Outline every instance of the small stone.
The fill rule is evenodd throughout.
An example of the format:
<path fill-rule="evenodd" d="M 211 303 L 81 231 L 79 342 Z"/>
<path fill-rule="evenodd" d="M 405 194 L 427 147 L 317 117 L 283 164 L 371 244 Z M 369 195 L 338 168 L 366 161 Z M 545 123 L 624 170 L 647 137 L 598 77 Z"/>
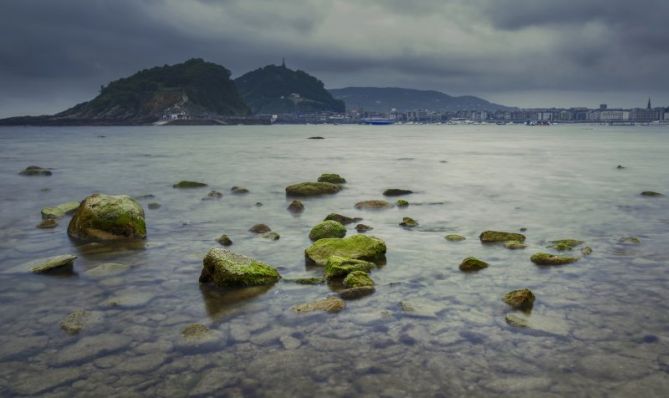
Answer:
<path fill-rule="evenodd" d="M 322 311 L 330 313 L 334 313 L 339 312 L 344 309 L 346 305 L 344 301 L 340 298 L 334 296 L 330 296 L 330 297 L 312 302 L 298 305 L 291 307 L 292 311 L 299 313 L 307 313 L 317 311 Z"/>
<path fill-rule="evenodd" d="M 247 188 L 242 187 L 238 186 L 233 186 L 230 190 L 232 194 L 246 194 L 250 192 Z"/>
<path fill-rule="evenodd" d="M 58 226 L 58 222 L 55 219 L 49 218 L 41 221 L 36 227 L 42 229 L 50 229 L 54 228 Z"/>
<path fill-rule="evenodd" d="M 528 229 L 529 228 L 523 227 L 522 227 L 518 230 L 521 232 L 526 232 Z"/>
<path fill-rule="evenodd" d="M 340 223 L 344 225 L 347 225 L 352 223 L 361 221 L 362 219 L 363 218 L 355 217 L 349 217 L 339 214 L 335 213 L 332 213 L 325 217 L 326 218 L 322 221 L 335 221 Z"/>
<path fill-rule="evenodd" d="M 305 182 L 291 185 L 285 188 L 286 195 L 291 196 L 299 196 L 303 197 L 312 196 L 317 196 L 329 194 L 334 194 L 340 191 L 341 189 L 340 185 L 324 182 Z"/>
<path fill-rule="evenodd" d="M 195 181 L 183 180 L 173 185 L 173 188 L 182 189 L 200 188 L 208 186 L 206 183 L 199 182 Z"/>
<path fill-rule="evenodd" d="M 265 224 L 256 224 L 249 229 L 249 233 L 250 232 L 258 234 L 262 234 L 267 233 L 271 231 L 271 228 Z"/>
<path fill-rule="evenodd" d="M 401 199 L 400 199 L 396 201 L 396 206 L 401 207 L 399 208 L 404 208 L 409 206 L 409 202 L 405 200 Z"/>
<path fill-rule="evenodd" d="M 520 289 L 518 290 L 514 290 L 509 292 L 503 297 L 503 301 L 510 306 L 515 309 L 526 310 L 530 310 L 533 306 L 535 299 L 534 294 L 528 289 Z"/>
<path fill-rule="evenodd" d="M 487 263 L 474 257 L 468 257 L 463 260 L 459 266 L 459 269 L 464 272 L 469 272 L 478 271 L 488 267 Z"/>
<path fill-rule="evenodd" d="M 54 219 L 59 219 L 63 217 L 64 217 L 65 213 L 63 210 L 56 207 L 46 207 L 41 210 L 41 215 L 43 220 Z"/>
<path fill-rule="evenodd" d="M 279 337 L 279 340 L 283 347 L 287 350 L 293 350 L 298 348 L 302 344 L 300 340 L 292 336 L 286 335 Z"/>
<path fill-rule="evenodd" d="M 504 242 L 504 246 L 508 249 L 513 250 L 523 249 L 527 247 L 527 245 L 521 242 L 517 241 L 506 241 L 508 242 Z"/>
<path fill-rule="evenodd" d="M 73 263 L 77 256 L 67 254 L 43 259 L 32 262 L 27 265 L 32 273 L 45 273 L 58 268 L 65 267 L 71 267 Z"/>
<path fill-rule="evenodd" d="M 293 213 L 300 213 L 305 210 L 303 209 L 305 208 L 303 203 L 299 200 L 293 200 L 289 205 L 287 209 L 288 210 Z"/>
<path fill-rule="evenodd" d="M 361 271 L 353 271 L 348 274 L 343 281 L 343 285 L 348 288 L 362 287 L 369 286 L 374 286 L 374 282 L 368 274 L 368 273 Z"/>
<path fill-rule="evenodd" d="M 551 245 L 547 246 L 549 248 L 560 251 L 572 250 L 574 248 L 584 243 L 583 241 L 571 239 L 565 239 L 561 240 L 550 241 Z"/>
<path fill-rule="evenodd" d="M 101 313 L 88 311 L 80 309 L 74 311 L 66 316 L 60 323 L 60 327 L 68 334 L 73 335 L 78 333 L 87 325 L 94 322 L 99 322 L 102 318 Z"/>
<path fill-rule="evenodd" d="M 220 199 L 223 197 L 223 193 L 213 190 L 212 189 L 203 200 L 215 200 Z"/>
<path fill-rule="evenodd" d="M 591 247 L 587 246 L 581 249 L 581 252 L 583 256 L 588 256 L 592 254 L 593 250 Z"/>
<path fill-rule="evenodd" d="M 526 238 L 523 234 L 497 231 L 485 231 L 479 235 L 481 243 L 499 243 L 509 241 L 513 241 L 524 242 Z"/>
<path fill-rule="evenodd" d="M 511 326 L 521 328 L 527 328 L 528 324 L 527 319 L 514 314 L 507 314 L 505 317 L 505 322 Z"/>
<path fill-rule="evenodd" d="M 160 208 L 161 206 L 161 204 L 157 202 L 151 202 L 146 206 L 151 210 L 156 210 Z"/>
<path fill-rule="evenodd" d="M 562 256 L 545 253 L 535 253 L 530 259 L 534 264 L 539 265 L 546 266 L 563 265 L 572 263 L 578 261 L 578 258 L 574 257 Z"/>
<path fill-rule="evenodd" d="M 448 234 L 450 235 L 446 235 L 445 238 L 446 240 L 455 242 L 458 241 L 462 241 L 466 239 L 464 236 L 456 234 Z"/>
<path fill-rule="evenodd" d="M 373 227 L 363 224 L 357 224 L 355 228 L 357 232 L 362 233 L 369 232 L 367 231 L 373 230 Z"/>
<path fill-rule="evenodd" d="M 618 243 L 620 244 L 627 245 L 637 245 L 641 244 L 641 240 L 636 237 L 629 236 L 631 237 L 626 237 L 619 239 Z"/>
<path fill-rule="evenodd" d="M 386 189 L 383 193 L 384 196 L 399 196 L 411 194 L 413 193 L 413 191 L 405 189 Z"/>
<path fill-rule="evenodd" d="M 409 217 L 403 217 L 402 223 L 401 221 L 399 224 L 401 226 L 407 228 L 412 228 L 418 226 L 418 222 L 413 219 Z"/>
<path fill-rule="evenodd" d="M 201 340 L 206 338 L 210 334 L 210 330 L 207 326 L 197 323 L 189 325 L 184 328 L 181 333 L 184 339 L 194 341 Z"/>
<path fill-rule="evenodd" d="M 272 241 L 276 241 L 280 239 L 280 235 L 277 233 L 273 231 L 269 232 L 268 232 L 261 235 L 263 237 L 261 238 L 267 239 Z"/>
<path fill-rule="evenodd" d="M 255 205 L 257 207 L 262 207 L 263 205 L 263 203 L 261 202 L 256 202 Z"/>
<path fill-rule="evenodd" d="M 324 283 L 325 279 L 323 278 L 311 277 L 307 277 L 305 278 L 287 279 L 283 279 L 288 282 L 293 282 L 298 284 L 307 285 L 319 285 Z"/>
<path fill-rule="evenodd" d="M 353 300 L 361 298 L 372 294 L 375 292 L 375 288 L 372 286 L 360 286 L 362 287 L 357 287 L 345 289 L 338 292 L 339 297 L 345 300 Z"/>
<path fill-rule="evenodd" d="M 321 140 L 325 139 L 324 137 L 320 136 L 311 136 L 313 137 L 308 137 L 308 139 L 315 140 Z"/>
<path fill-rule="evenodd" d="M 363 209 L 383 209 L 392 208 L 393 206 L 392 204 L 384 200 L 367 200 L 365 201 L 361 201 L 355 204 L 355 208 L 360 210 Z"/>
<path fill-rule="evenodd" d="M 625 169 L 625 167 L 621 165 L 617 165 L 616 169 L 621 170 L 621 169 Z"/>
<path fill-rule="evenodd" d="M 228 235 L 224 234 L 223 233 L 216 241 L 219 243 L 224 246 L 229 246 L 233 244 L 232 240 L 230 239 Z"/>
<path fill-rule="evenodd" d="M 337 174 L 331 174 L 325 173 L 327 174 L 323 174 L 319 177 L 317 181 L 320 182 L 324 182 L 336 184 L 341 184 L 346 183 L 346 179 Z"/>
<path fill-rule="evenodd" d="M 20 175 L 27 176 L 51 176 L 52 172 L 49 170 L 45 168 L 38 166 L 31 165 L 31 166 L 26 167 L 23 171 L 19 172 Z"/>
<path fill-rule="evenodd" d="M 650 197 L 658 197 L 665 196 L 661 193 L 660 193 L 652 191 L 645 191 L 641 192 L 642 197 L 643 196 Z"/>

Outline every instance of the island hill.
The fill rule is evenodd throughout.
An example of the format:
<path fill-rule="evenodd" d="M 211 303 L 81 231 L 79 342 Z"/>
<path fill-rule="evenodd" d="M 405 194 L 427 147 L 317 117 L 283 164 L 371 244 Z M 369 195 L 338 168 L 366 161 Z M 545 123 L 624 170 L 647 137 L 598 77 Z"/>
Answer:
<path fill-rule="evenodd" d="M 248 73 L 235 80 L 230 80 L 230 71 L 222 66 L 199 59 L 191 59 L 183 63 L 152 68 L 140 71 L 126 78 L 119 79 L 101 87 L 100 93 L 93 99 L 54 115 L 14 117 L 0 120 L 0 125 L 122 125 L 171 124 L 250 124 L 269 123 L 272 114 L 326 112 L 339 113 L 345 111 L 344 103 L 333 98 L 321 81 L 303 71 L 292 70 L 284 66 L 267 66 Z"/>

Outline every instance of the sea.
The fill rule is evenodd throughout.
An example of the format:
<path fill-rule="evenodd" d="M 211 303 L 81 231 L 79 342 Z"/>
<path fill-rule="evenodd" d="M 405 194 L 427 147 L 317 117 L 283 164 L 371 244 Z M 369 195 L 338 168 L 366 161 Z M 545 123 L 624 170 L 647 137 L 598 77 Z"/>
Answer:
<path fill-rule="evenodd" d="M 467 396 L 564 397 L 664 397 L 669 395 L 669 196 L 642 197 L 643 190 L 669 195 L 669 127 L 657 126 L 604 126 L 579 124 L 532 127 L 521 125 L 403 125 L 383 126 L 329 125 L 0 128 L 0 396 L 117 397 L 454 397 Z M 336 295 L 340 285 L 299 285 L 291 279 L 322 276 L 323 269 L 304 264 L 310 229 L 332 212 L 359 218 L 374 229 L 366 233 L 386 241 L 387 262 L 371 272 L 375 294 L 349 301 L 341 312 L 296 313 L 292 307 Z M 140 244 L 80 243 L 67 237 L 68 215 L 54 229 L 39 229 L 42 208 L 80 200 L 95 192 L 133 195 L 145 209 L 148 237 Z M 228 249 L 277 267 L 283 279 L 269 288 L 223 289 L 198 283 L 204 255 L 224 233 L 234 242 Z M 302 199 L 305 209 L 300 215 L 287 211 L 286 185 L 315 180 L 323 173 L 338 173 L 347 181 L 336 195 Z M 585 243 L 564 254 L 580 258 L 569 265 L 540 267 L 529 261 L 538 252 L 560 254 L 547 246 L 558 239 L 576 239 Z M 525 232 L 527 248 L 511 251 L 501 245 L 482 245 L 478 236 L 485 230 Z M 388 188 L 408 189 L 410 206 L 358 211 L 353 205 L 362 200 L 383 199 Z M 54 274 L 32 274 L 27 263 L 65 253 L 78 256 L 71 270 Z M 536 297 L 531 313 L 514 310 L 501 299 L 508 291 L 529 288 Z M 474 273 L 462 273 L 457 266 L 469 255 L 485 261 L 490 267 Z M 82 330 L 69 334 L 60 325 L 73 313 L 86 315 Z M 182 332 L 195 323 L 209 328 L 207 339 L 191 341 Z M 255 224 L 265 223 L 281 237 L 270 241 L 248 231 Z M 23 176 L 18 173 L 31 164 L 51 169 L 52 176 Z M 172 188 L 180 180 L 202 181 L 208 187 L 186 190 Z M 407 216 L 419 224 L 411 230 L 398 225 Z M 224 194 L 220 199 L 204 200 L 213 189 Z M 248 194 L 232 194 L 232 186 L 248 188 Z M 455 242 L 443 237 L 457 233 L 467 239 Z M 347 236 L 358 233 L 350 223 Z"/>

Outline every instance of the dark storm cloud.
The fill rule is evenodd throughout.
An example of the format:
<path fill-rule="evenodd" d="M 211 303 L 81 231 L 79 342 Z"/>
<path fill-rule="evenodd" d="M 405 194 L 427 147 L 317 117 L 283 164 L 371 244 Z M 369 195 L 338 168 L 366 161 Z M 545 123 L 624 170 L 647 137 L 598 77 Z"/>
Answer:
<path fill-rule="evenodd" d="M 415 3 L 397 0 L 285 0 L 5 0 L 0 3 L 0 100 L 0 115 L 52 112 L 62 109 L 63 104 L 79 102 L 94 95 L 99 85 L 146 67 L 177 62 L 196 56 L 227 66 L 235 76 L 268 63 L 277 63 L 285 56 L 290 67 L 305 69 L 321 78 L 330 87 L 359 84 L 438 89 L 453 93 L 491 94 L 503 101 L 505 92 L 567 90 L 583 92 L 649 92 L 669 100 L 669 78 L 666 72 L 669 62 L 669 1 L 663 0 L 449 0 L 423 0 Z"/>

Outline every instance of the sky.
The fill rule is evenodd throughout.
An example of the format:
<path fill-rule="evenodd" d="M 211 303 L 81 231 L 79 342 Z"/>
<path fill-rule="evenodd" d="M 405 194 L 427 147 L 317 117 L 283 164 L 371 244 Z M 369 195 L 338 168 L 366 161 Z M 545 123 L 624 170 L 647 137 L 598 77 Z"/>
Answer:
<path fill-rule="evenodd" d="M 196 56 L 229 68 L 234 78 L 266 64 L 279 64 L 284 56 L 288 67 L 306 71 L 322 80 L 328 89 L 355 86 L 401 87 L 438 90 L 453 95 L 476 95 L 504 105 L 524 107 L 564 107 L 575 106 L 644 107 L 650 96 L 654 105 L 669 107 L 669 0 L 289 0 L 0 0 L 0 117 L 54 113 L 95 97 L 101 85 L 148 67 L 182 62 Z"/>

